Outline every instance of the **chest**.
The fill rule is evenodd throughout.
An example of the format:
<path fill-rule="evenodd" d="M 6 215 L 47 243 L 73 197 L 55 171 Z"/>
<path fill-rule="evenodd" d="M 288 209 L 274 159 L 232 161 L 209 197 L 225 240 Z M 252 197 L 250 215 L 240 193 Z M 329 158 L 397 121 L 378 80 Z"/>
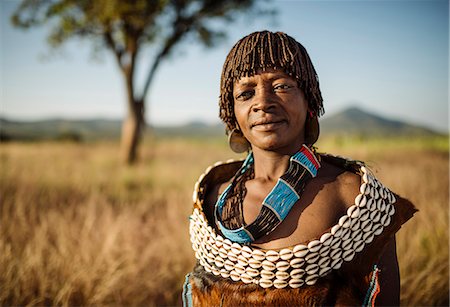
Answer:
<path fill-rule="evenodd" d="M 254 245 L 267 249 L 275 249 L 293 245 L 311 240 L 318 237 L 328 229 L 337 223 L 338 219 L 344 214 L 347 206 L 340 199 L 336 184 L 329 180 L 315 178 L 308 183 L 299 199 L 294 205 L 284 220 L 269 234 L 255 242 Z M 255 181 L 249 181 L 246 183 L 247 193 L 243 202 L 243 209 L 244 221 L 248 224 L 256 219 L 261 210 L 264 199 L 273 189 L 275 183 L 263 183 Z"/>

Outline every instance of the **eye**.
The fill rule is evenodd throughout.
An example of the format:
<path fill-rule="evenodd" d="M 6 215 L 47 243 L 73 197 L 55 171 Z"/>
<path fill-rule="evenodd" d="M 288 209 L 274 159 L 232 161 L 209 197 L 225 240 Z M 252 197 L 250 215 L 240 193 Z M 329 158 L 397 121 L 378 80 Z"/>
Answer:
<path fill-rule="evenodd" d="M 279 83 L 281 84 L 276 84 L 274 87 L 274 91 L 283 91 L 293 88 L 294 86 L 289 84 L 283 83 Z"/>
<path fill-rule="evenodd" d="M 244 101 L 250 99 L 254 94 L 254 90 L 247 90 L 249 91 L 244 91 L 238 94 L 235 98 L 237 100 Z"/>

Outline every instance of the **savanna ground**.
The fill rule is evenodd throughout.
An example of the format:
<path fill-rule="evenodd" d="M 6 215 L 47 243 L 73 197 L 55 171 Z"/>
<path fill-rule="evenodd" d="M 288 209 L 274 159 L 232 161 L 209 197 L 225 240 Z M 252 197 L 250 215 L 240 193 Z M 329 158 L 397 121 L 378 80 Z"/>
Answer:
<path fill-rule="evenodd" d="M 178 305 L 184 275 L 193 267 L 194 259 L 188 236 L 188 218 L 192 203 L 191 198 L 193 185 L 204 169 L 215 161 L 238 157 L 228 149 L 224 139 L 180 139 L 172 138 L 147 141 L 142 146 L 141 162 L 131 167 L 120 165 L 118 155 L 118 143 L 9 143 L 0 145 L 0 196 L 0 305 Z M 449 215 L 448 138 L 416 139 L 369 140 L 340 138 L 325 140 L 318 144 L 319 150 L 367 161 L 380 179 L 393 190 L 414 202 L 420 212 L 400 230 L 397 240 L 402 282 L 401 303 L 406 306 L 429 305 L 448 305 L 449 301 Z"/>

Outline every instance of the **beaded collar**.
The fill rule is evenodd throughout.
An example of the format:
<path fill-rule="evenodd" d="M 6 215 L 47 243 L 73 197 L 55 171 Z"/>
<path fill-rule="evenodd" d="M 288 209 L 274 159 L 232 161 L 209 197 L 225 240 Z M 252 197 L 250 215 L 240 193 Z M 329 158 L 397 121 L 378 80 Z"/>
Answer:
<path fill-rule="evenodd" d="M 390 225 L 396 211 L 394 205 L 396 198 L 394 194 L 379 182 L 363 164 L 359 164 L 356 171 L 361 177 L 360 193 L 356 197 L 354 203 L 340 219 L 337 223 L 318 238 L 293 246 L 281 249 L 263 249 L 252 246 L 239 244 L 221 236 L 210 226 L 204 213 L 198 193 L 202 191 L 202 183 L 213 167 L 208 168 L 205 174 L 201 175 L 195 186 L 193 197 L 195 203 L 193 212 L 190 218 L 190 237 L 195 255 L 201 265 L 206 271 L 229 280 L 256 284 L 264 288 L 298 288 L 304 285 L 314 285 L 318 279 L 341 267 L 344 262 L 349 262 L 378 236 Z M 213 165 L 216 167 L 224 163 L 220 162 Z"/>
<path fill-rule="evenodd" d="M 316 177 L 320 164 L 313 152 L 304 144 L 300 150 L 291 157 L 287 171 L 278 180 L 275 186 L 263 201 L 261 210 L 256 219 L 251 223 L 240 227 L 236 229 L 230 229 L 224 226 L 221 220 L 223 209 L 230 191 L 235 186 L 237 179 L 252 167 L 254 161 L 252 152 L 249 154 L 243 164 L 224 191 L 219 197 L 215 207 L 215 220 L 221 231 L 224 236 L 234 242 L 241 243 L 250 243 L 272 232 L 286 217 L 294 205 L 300 198 L 308 181 L 312 178 Z"/>

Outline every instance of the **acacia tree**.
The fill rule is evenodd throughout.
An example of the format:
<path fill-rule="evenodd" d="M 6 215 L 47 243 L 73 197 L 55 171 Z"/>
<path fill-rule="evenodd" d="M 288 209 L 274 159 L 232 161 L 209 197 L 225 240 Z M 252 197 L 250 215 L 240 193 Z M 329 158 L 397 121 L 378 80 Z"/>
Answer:
<path fill-rule="evenodd" d="M 95 46 L 111 51 L 114 55 L 124 79 L 127 96 L 127 114 L 122 125 L 121 148 L 122 157 L 126 163 L 133 163 L 137 157 L 137 149 L 142 130 L 145 124 L 144 119 L 144 112 L 145 100 L 156 72 L 160 64 L 173 50 L 175 46 L 190 36 L 195 38 L 207 46 L 213 46 L 218 38 L 224 37 L 225 33 L 211 26 L 211 21 L 216 20 L 231 22 L 236 13 L 255 9 L 254 0 L 92 0 L 23 0 L 17 8 L 12 17 L 12 21 L 15 26 L 26 28 L 47 24 L 52 26 L 48 38 L 49 43 L 54 47 L 58 47 L 70 39 L 78 37 L 92 39 L 96 42 Z M 149 68 L 142 91 L 137 92 L 135 73 L 140 52 L 147 52 L 152 49 L 153 62 Z"/>

